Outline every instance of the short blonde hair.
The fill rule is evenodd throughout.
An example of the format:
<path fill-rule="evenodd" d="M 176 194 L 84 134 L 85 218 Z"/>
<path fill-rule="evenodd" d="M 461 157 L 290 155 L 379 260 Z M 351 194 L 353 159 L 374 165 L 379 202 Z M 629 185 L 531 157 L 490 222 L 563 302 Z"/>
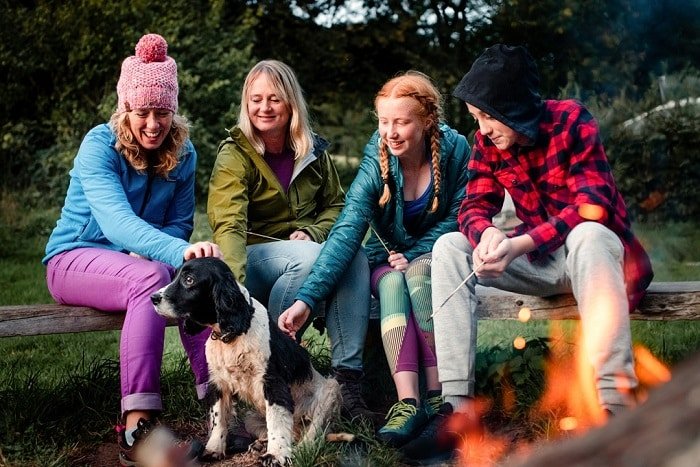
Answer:
<path fill-rule="evenodd" d="M 439 123 L 442 118 L 442 96 L 428 76 L 420 72 L 411 70 L 388 81 L 384 84 L 375 97 L 374 104 L 376 110 L 378 101 L 383 98 L 396 98 L 409 97 L 415 99 L 416 103 L 414 107 L 416 113 L 423 121 L 430 137 L 431 157 L 434 185 L 434 197 L 430 212 L 436 212 L 438 205 L 438 195 L 440 191 L 441 180 L 440 165 L 440 140 Z M 391 193 L 389 187 L 389 153 L 386 141 L 382 138 L 379 151 L 381 173 L 384 184 L 384 190 L 378 204 L 382 207 L 391 199 Z"/>
<path fill-rule="evenodd" d="M 155 174 L 165 178 L 177 166 L 180 154 L 189 136 L 189 124 L 186 118 L 174 113 L 171 129 L 161 145 L 155 152 L 156 156 L 153 168 Z M 117 111 L 110 117 L 110 125 L 117 138 L 115 147 L 135 170 L 143 172 L 149 168 L 149 161 L 147 153 L 143 151 L 132 132 L 129 123 L 129 112 L 121 112 Z"/>
<path fill-rule="evenodd" d="M 265 150 L 264 143 L 250 120 L 248 113 L 248 104 L 249 90 L 253 81 L 261 75 L 265 75 L 270 80 L 278 96 L 287 106 L 291 115 L 289 123 L 289 145 L 295 154 L 295 159 L 300 158 L 311 152 L 313 145 L 313 136 L 309 120 L 307 107 L 301 87 L 293 70 L 288 65 L 276 60 L 264 60 L 257 63 L 249 72 L 245 79 L 241 94 L 241 101 L 238 125 L 243 133 L 258 153 L 263 154 Z"/>

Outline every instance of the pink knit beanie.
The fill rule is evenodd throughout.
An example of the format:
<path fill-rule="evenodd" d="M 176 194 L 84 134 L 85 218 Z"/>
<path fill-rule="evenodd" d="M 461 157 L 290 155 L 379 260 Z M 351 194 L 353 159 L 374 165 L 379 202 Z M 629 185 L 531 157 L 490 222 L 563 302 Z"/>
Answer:
<path fill-rule="evenodd" d="M 177 113 L 178 99 L 177 65 L 174 60 L 166 54 L 168 45 L 163 37 L 157 34 L 146 34 L 140 39 L 135 48 L 135 56 L 128 57 L 122 62 L 121 74 L 117 85 L 118 103 L 117 111 L 124 112 L 142 108 L 162 108 Z"/>

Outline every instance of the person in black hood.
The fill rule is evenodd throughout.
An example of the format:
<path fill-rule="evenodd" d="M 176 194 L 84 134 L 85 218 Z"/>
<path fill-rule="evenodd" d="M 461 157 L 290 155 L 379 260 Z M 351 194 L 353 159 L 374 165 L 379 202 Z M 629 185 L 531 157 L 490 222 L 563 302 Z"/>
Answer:
<path fill-rule="evenodd" d="M 637 306 L 653 276 L 649 258 L 632 232 L 624 201 L 616 185 L 600 139 L 597 121 L 581 103 L 573 100 L 543 100 L 539 92 L 539 77 L 535 61 L 524 47 L 497 44 L 482 52 L 452 94 L 465 103 L 478 125 L 471 157 L 468 164 L 469 178 L 458 216 L 459 231 L 442 235 L 433 246 L 432 279 L 433 313 L 438 373 L 445 402 L 420 436 L 403 448 L 404 455 L 411 460 L 453 455 L 462 434 L 448 426 L 472 426 L 475 372 L 477 284 L 540 297 L 571 292 L 577 301 L 583 333 L 584 353 L 593 369 L 600 407 L 599 420 L 635 405 L 634 394 L 638 382 L 634 370 L 628 312 Z M 506 190 L 511 194 L 520 224 L 508 236 L 493 224 L 493 217 L 501 210 Z M 464 422 L 447 421 L 453 410 Z"/>

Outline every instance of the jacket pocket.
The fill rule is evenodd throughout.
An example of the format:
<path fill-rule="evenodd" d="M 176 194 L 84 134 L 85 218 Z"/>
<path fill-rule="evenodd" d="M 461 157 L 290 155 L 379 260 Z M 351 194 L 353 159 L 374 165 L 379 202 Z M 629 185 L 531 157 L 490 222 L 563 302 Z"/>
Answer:
<path fill-rule="evenodd" d="M 106 242 L 106 238 L 101 228 L 96 219 L 91 215 L 88 220 L 82 227 L 79 233 L 78 238 L 79 241 L 87 242 L 102 243 Z"/>

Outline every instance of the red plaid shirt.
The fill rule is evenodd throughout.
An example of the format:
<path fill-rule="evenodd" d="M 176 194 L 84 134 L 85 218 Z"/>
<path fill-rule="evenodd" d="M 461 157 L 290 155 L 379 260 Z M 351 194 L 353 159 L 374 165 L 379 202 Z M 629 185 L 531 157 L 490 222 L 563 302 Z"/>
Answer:
<path fill-rule="evenodd" d="M 625 247 L 625 275 L 631 311 L 635 309 L 653 276 L 650 260 L 643 248 L 632 232 L 624 200 L 618 191 L 600 139 L 597 123 L 591 114 L 578 101 L 568 100 L 560 101 L 548 100 L 539 127 L 539 139 L 531 146 L 514 146 L 505 152 L 497 149 L 490 140 L 477 131 L 473 151 L 468 165 L 469 175 L 466 197 L 462 203 L 458 217 L 459 229 L 476 246 L 486 228 L 493 226 L 492 219 L 501 209 L 504 199 L 504 189 L 508 190 L 513 200 L 517 216 L 522 222 L 511 235 L 530 234 L 537 248 L 528 255 L 533 260 L 560 247 L 571 230 L 582 221 L 594 220 L 606 226 L 618 235 Z M 600 219 L 585 219 L 579 214 L 581 205 L 602 206 Z"/>

